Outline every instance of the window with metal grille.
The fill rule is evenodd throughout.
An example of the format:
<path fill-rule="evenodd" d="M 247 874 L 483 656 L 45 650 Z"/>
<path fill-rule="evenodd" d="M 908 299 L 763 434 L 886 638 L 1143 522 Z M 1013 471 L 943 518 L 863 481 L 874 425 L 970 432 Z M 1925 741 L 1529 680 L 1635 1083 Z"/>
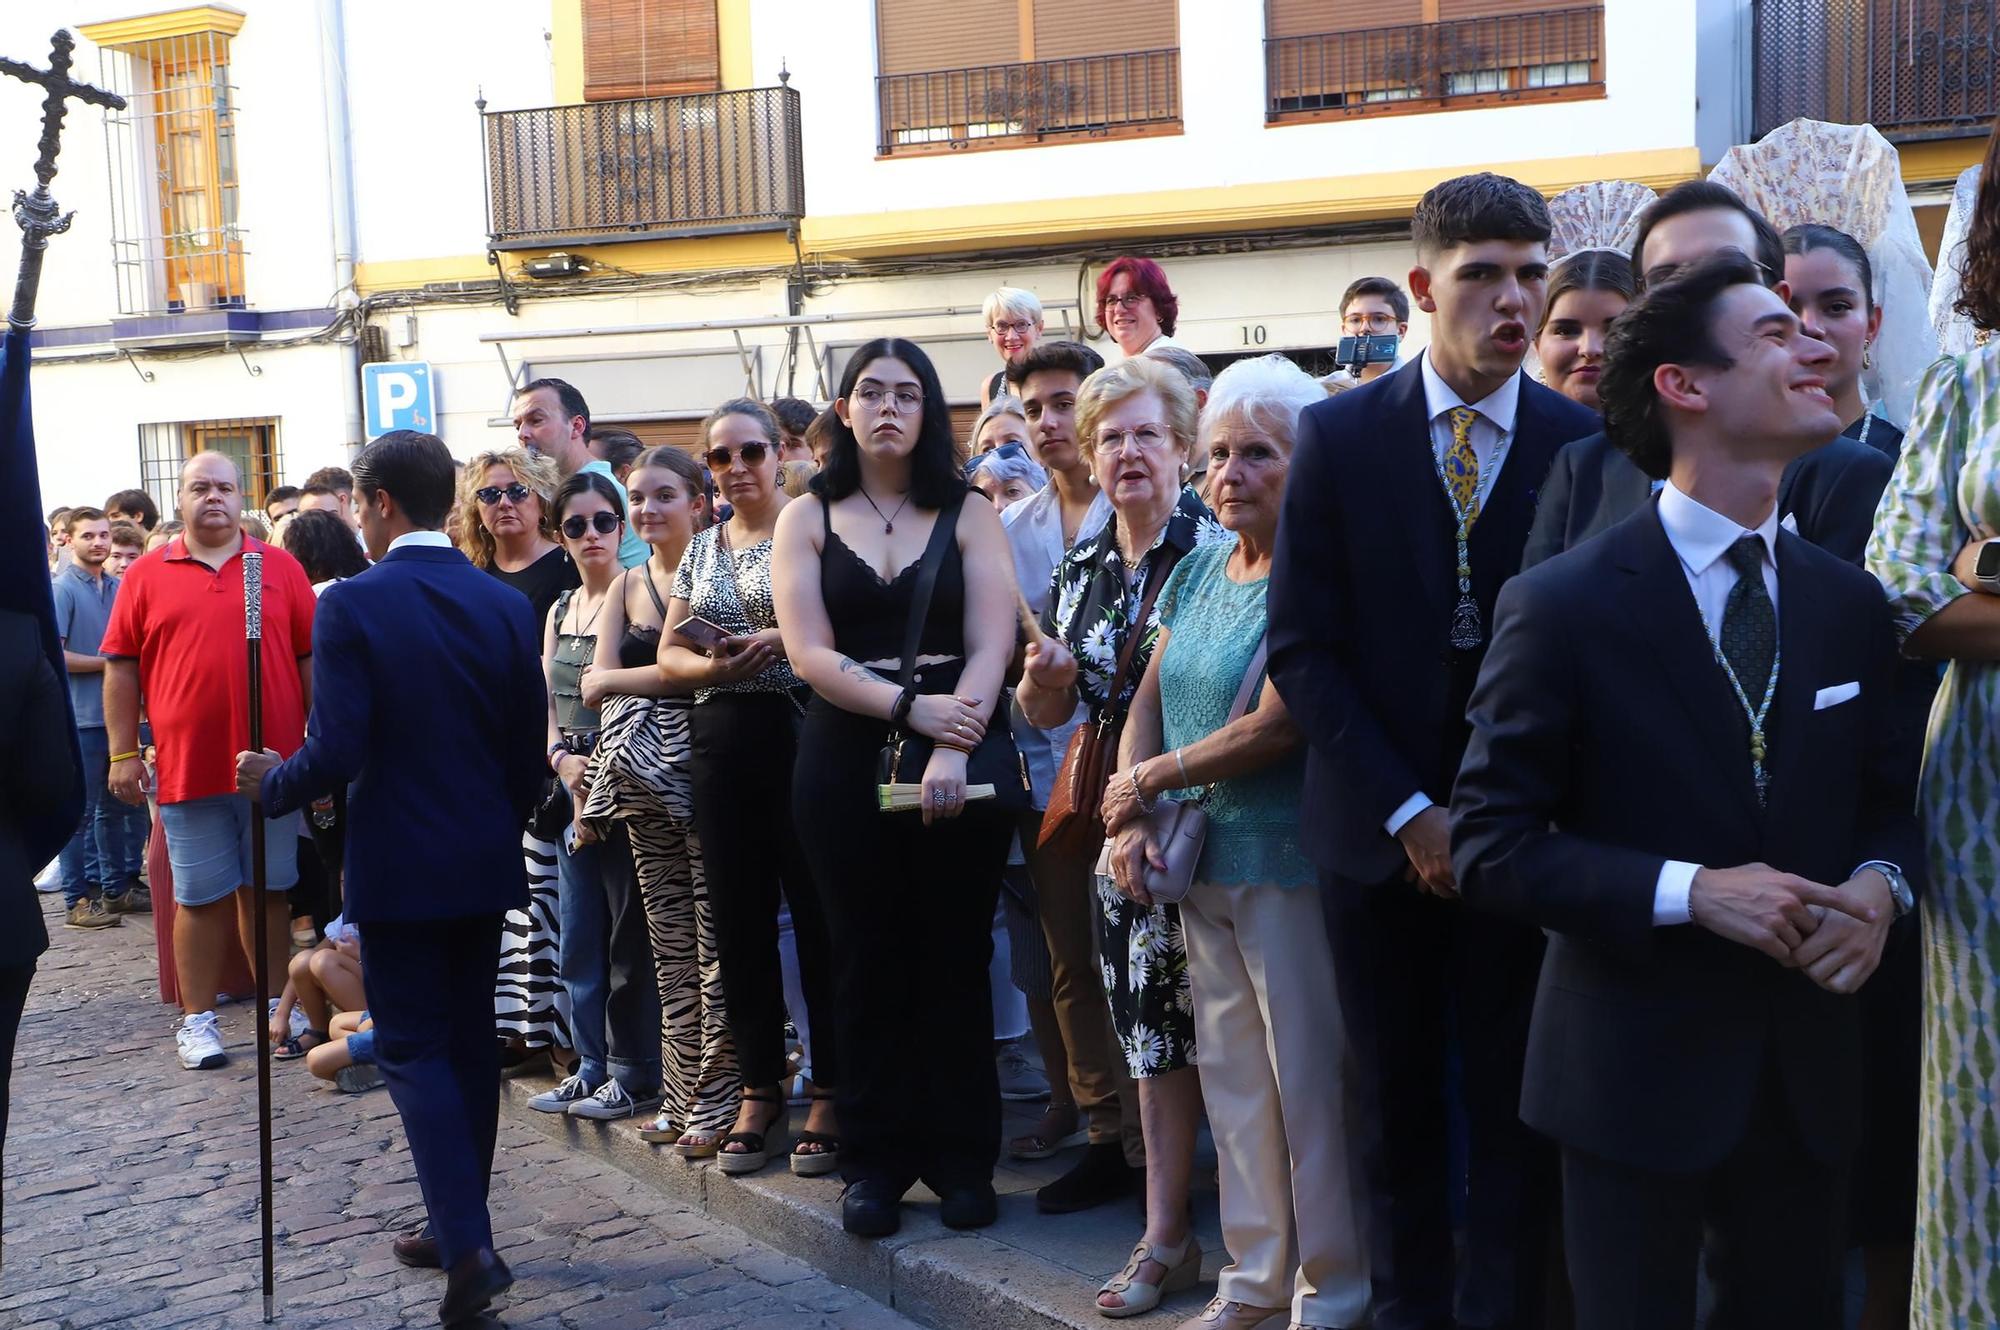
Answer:
<path fill-rule="evenodd" d="M 231 459 L 240 474 L 245 511 L 261 511 L 270 490 L 282 483 L 283 465 L 278 418 L 239 418 L 207 421 L 146 423 L 139 426 L 141 484 L 167 514 L 175 509 L 180 468 L 191 457 L 202 452 L 219 452 Z"/>
<path fill-rule="evenodd" d="M 231 78 L 229 34 L 205 31 L 101 47 L 102 83 L 128 101 L 125 110 L 105 112 L 113 213 L 113 243 L 120 312 L 130 314 L 175 312 L 216 307 L 242 307 L 246 302 L 244 233 L 238 222 L 237 103 Z"/>

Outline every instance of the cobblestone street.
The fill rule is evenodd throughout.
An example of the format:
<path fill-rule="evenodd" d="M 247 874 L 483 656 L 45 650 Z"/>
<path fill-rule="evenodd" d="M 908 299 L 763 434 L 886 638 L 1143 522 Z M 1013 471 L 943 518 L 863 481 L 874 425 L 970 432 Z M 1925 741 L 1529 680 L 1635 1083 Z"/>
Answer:
<path fill-rule="evenodd" d="M 123 927 L 87 933 L 60 928 L 59 897 L 44 897 L 53 946 L 40 963 L 20 1036 L 5 1161 L 4 1268 L 0 1268 L 0 1327 L 23 1330 L 256 1326 L 261 1320 L 255 1070 L 251 1001 L 220 1009 L 231 1065 L 219 1072 L 184 1072 L 175 1061 L 171 1011 L 157 1002 L 151 917 L 128 917 Z M 549 1330 L 630 1330 L 659 1324 L 694 1330 L 905 1330 L 912 1322 L 721 1223 L 677 1204 L 603 1163 L 574 1154 L 502 1116 L 492 1194 L 496 1244 L 518 1279 L 498 1325 Z M 278 1325 L 292 1328 L 434 1326 L 442 1276 L 401 1267 L 389 1254 L 389 1238 L 421 1221 L 422 1207 L 399 1121 L 385 1089 L 350 1097 L 318 1084 L 300 1063 L 274 1064 Z"/>

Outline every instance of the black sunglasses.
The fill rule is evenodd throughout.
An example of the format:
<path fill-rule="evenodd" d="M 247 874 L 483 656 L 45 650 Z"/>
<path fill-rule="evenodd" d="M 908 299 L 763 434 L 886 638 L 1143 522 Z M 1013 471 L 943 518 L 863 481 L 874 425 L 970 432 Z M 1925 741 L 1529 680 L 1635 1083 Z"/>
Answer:
<path fill-rule="evenodd" d="M 532 493 L 525 485 L 515 482 L 504 486 L 486 486 L 475 491 L 475 497 L 484 506 L 495 506 L 503 496 L 518 505 L 524 502 Z"/>
<path fill-rule="evenodd" d="M 985 453 L 979 454 L 969 459 L 964 468 L 964 477 L 969 481 L 983 464 L 990 460 L 1010 460 L 1016 458 L 1025 458 L 1030 456 L 1025 446 L 1017 442 L 1010 441 Z"/>
<path fill-rule="evenodd" d="M 740 446 L 737 450 L 721 447 L 712 448 L 703 454 L 702 459 L 711 471 L 720 470 L 730 466 L 734 460 L 740 460 L 747 467 L 754 467 L 762 463 L 770 452 L 770 445 L 754 441 Z"/>
<path fill-rule="evenodd" d="M 570 540 L 582 539 L 588 529 L 593 529 L 599 534 L 607 535 L 618 529 L 624 519 L 616 513 L 606 510 L 600 510 L 587 518 L 582 515 L 574 515 L 565 519 L 560 528 L 563 535 Z"/>

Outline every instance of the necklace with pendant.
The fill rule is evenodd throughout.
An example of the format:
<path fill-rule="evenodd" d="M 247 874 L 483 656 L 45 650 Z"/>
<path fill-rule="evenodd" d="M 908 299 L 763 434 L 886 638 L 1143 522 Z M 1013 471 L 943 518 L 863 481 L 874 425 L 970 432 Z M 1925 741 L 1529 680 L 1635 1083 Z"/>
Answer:
<path fill-rule="evenodd" d="M 893 523 L 907 505 L 910 497 L 909 493 L 905 494 L 902 502 L 893 513 L 885 515 L 865 489 L 857 487 L 865 500 L 875 512 L 877 516 L 884 521 L 885 534 L 893 534 Z"/>

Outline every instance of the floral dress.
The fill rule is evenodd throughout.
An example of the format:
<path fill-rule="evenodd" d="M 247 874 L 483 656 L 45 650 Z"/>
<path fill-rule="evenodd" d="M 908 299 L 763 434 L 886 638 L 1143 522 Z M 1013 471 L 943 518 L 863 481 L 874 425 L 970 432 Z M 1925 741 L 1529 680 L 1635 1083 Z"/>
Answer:
<path fill-rule="evenodd" d="M 1042 628 L 1065 644 L 1078 660 L 1078 690 L 1094 725 L 1106 717 L 1123 718 L 1157 643 L 1160 627 L 1158 598 L 1145 624 L 1123 687 L 1111 698 L 1118 662 L 1151 582 L 1164 583 L 1165 569 L 1200 544 L 1229 537 L 1191 488 L 1184 488 L 1174 511 L 1130 577 L 1117 545 L 1115 520 L 1071 550 L 1055 568 Z M 1133 1077 L 1157 1076 L 1195 1065 L 1195 1035 L 1192 995 L 1178 906 L 1170 904 L 1141 907 L 1119 892 L 1108 877 L 1097 878 L 1099 957 L 1115 1028 Z"/>
<path fill-rule="evenodd" d="M 1932 711 L 1918 798 L 1926 830 L 1929 875 L 1922 909 L 1925 973 L 1922 1100 L 1915 1272 L 1909 1322 L 1913 1330 L 1985 1330 L 2000 1325 L 2000 840 L 2000 661 L 1959 658 L 1950 662 Z M 1922 383 L 1899 464 L 1878 512 L 1866 564 L 1884 585 L 1904 636 L 1967 591 L 1950 570 L 1974 523 L 2000 528 L 2000 343 L 1936 363 Z"/>

